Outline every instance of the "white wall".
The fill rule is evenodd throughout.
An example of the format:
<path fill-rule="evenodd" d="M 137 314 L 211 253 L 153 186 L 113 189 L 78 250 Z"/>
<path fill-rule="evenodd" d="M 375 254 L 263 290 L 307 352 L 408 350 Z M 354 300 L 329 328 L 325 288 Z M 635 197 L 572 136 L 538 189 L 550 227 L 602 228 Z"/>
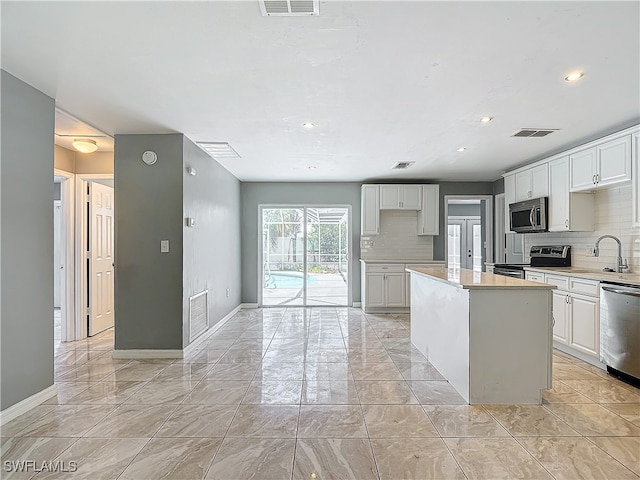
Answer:
<path fill-rule="evenodd" d="M 529 261 L 529 250 L 532 245 L 544 245 L 567 244 L 572 246 L 572 265 L 576 267 L 600 269 L 615 266 L 617 254 L 617 243 L 610 239 L 603 240 L 600 244 L 600 257 L 590 257 L 585 254 L 586 249 L 594 246 L 597 238 L 602 235 L 609 234 L 617 237 L 622 241 L 623 258 L 627 258 L 631 269 L 635 273 L 640 273 L 640 228 L 632 228 L 632 186 L 626 186 L 597 191 L 595 201 L 595 231 L 587 232 L 525 234 L 525 262 Z"/>

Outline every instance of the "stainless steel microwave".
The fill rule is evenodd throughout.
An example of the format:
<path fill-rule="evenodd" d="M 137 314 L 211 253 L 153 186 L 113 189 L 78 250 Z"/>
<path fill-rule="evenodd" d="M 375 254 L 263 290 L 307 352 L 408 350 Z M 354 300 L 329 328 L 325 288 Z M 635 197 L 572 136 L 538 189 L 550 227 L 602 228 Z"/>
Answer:
<path fill-rule="evenodd" d="M 509 205 L 510 230 L 519 233 L 525 233 L 546 232 L 548 229 L 547 221 L 548 217 L 547 204 L 548 206 L 548 197 L 542 197 L 515 203 Z"/>

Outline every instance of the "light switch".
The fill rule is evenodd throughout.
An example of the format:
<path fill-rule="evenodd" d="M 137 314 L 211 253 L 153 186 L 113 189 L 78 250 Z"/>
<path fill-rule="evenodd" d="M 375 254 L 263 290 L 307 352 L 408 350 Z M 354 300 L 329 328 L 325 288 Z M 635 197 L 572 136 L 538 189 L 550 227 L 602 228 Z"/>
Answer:
<path fill-rule="evenodd" d="M 169 251 L 169 240 L 161 240 L 160 244 L 161 252 L 162 253 L 168 253 Z"/>

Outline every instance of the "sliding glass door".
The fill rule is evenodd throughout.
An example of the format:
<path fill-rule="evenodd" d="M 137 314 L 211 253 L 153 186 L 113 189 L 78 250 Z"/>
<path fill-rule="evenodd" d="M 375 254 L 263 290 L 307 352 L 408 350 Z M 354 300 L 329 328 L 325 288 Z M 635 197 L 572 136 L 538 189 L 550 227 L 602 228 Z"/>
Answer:
<path fill-rule="evenodd" d="M 345 207 L 333 207 L 290 206 L 286 207 L 261 207 L 262 229 L 262 306 L 324 305 L 329 306 L 346 306 L 349 302 L 348 288 L 349 260 L 349 209 Z"/>

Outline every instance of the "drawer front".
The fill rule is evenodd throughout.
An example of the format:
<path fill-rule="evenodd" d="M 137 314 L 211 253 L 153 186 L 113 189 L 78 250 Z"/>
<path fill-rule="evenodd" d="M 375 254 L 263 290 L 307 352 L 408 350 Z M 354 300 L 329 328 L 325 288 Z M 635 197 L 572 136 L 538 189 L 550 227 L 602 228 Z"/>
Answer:
<path fill-rule="evenodd" d="M 568 277 L 551 275 L 547 274 L 545 277 L 545 283 L 549 284 L 554 285 L 559 289 L 564 290 L 569 290 L 569 281 Z"/>
<path fill-rule="evenodd" d="M 372 264 L 367 266 L 367 273 L 404 273 L 405 269 L 405 264 Z"/>
<path fill-rule="evenodd" d="M 597 297 L 599 296 L 599 282 L 582 279 L 571 278 L 569 282 L 569 289 L 571 292 L 580 293 L 586 295 Z"/>
<path fill-rule="evenodd" d="M 538 282 L 542 283 L 546 283 L 545 282 L 544 274 L 528 272 L 526 274 L 526 280 Z"/>

